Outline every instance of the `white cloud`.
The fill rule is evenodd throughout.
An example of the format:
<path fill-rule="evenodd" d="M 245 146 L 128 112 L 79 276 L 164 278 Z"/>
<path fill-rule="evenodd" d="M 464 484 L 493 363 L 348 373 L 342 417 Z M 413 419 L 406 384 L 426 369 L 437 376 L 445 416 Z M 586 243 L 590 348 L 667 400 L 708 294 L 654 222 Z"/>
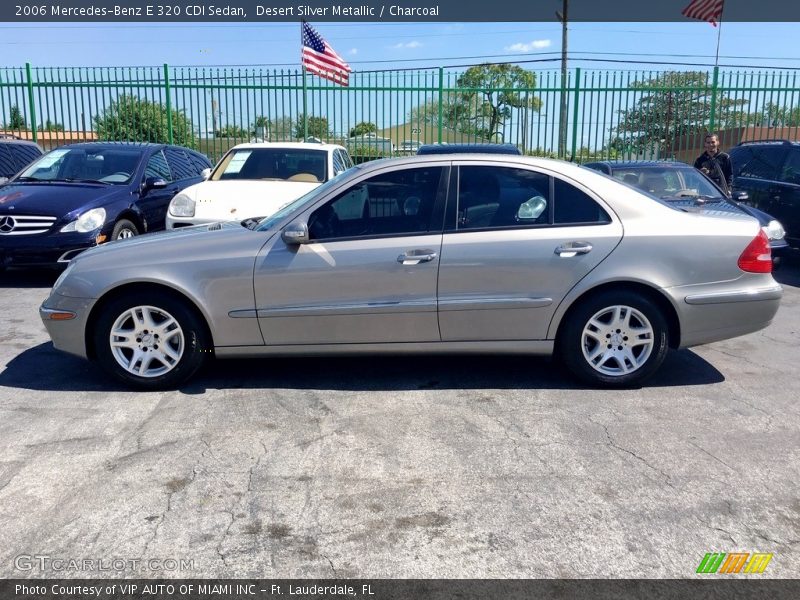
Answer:
<path fill-rule="evenodd" d="M 514 52 L 529 52 L 535 49 L 541 49 L 546 48 L 551 46 L 551 40 L 535 40 L 529 43 L 517 43 L 510 46 L 504 47 L 505 51 Z"/>
<path fill-rule="evenodd" d="M 349 54 L 354 55 L 356 55 L 358 53 L 358 49 L 356 48 L 352 48 L 351 50 L 350 48 Z"/>
<path fill-rule="evenodd" d="M 398 43 L 391 47 L 394 49 L 410 49 L 417 48 L 422 46 L 421 42 L 415 40 L 410 42 L 404 43 Z"/>

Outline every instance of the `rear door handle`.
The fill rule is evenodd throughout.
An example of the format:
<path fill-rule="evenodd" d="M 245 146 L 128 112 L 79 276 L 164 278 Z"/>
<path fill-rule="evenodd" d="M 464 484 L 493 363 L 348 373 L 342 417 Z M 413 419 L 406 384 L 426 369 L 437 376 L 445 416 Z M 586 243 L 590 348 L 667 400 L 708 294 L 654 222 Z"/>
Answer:
<path fill-rule="evenodd" d="M 412 250 L 398 256 L 397 258 L 397 262 L 407 265 L 415 265 L 424 262 L 429 262 L 433 260 L 437 257 L 437 253 L 431 250 L 425 249 L 423 250 Z"/>
<path fill-rule="evenodd" d="M 579 254 L 586 254 L 590 252 L 593 247 L 591 243 L 583 241 L 575 241 L 573 242 L 567 242 L 556 247 L 554 253 L 563 258 L 568 258 L 573 257 Z"/>

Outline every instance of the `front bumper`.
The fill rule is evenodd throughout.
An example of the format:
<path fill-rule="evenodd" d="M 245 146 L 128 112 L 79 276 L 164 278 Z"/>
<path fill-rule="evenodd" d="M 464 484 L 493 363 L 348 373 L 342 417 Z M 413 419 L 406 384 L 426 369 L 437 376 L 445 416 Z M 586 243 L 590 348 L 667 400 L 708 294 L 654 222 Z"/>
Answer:
<path fill-rule="evenodd" d="M 66 297 L 52 292 L 39 309 L 40 315 L 56 349 L 84 358 L 88 358 L 86 339 L 86 328 L 90 312 L 96 300 L 92 299 Z M 75 317 L 58 316 L 58 315 L 71 315 Z"/>
<path fill-rule="evenodd" d="M 47 266 L 65 266 L 82 251 L 98 245 L 98 240 L 106 240 L 109 233 L 96 231 L 89 233 L 63 233 L 57 232 L 42 234 L 11 236 L 13 235 L 0 235 L 0 266 L 8 267 Z"/>

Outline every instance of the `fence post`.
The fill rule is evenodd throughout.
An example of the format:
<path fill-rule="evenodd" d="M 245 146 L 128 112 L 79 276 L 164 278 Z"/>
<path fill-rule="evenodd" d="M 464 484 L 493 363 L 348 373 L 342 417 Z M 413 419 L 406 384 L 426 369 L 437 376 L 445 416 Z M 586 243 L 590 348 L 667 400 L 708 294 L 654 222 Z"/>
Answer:
<path fill-rule="evenodd" d="M 715 123 L 718 85 L 719 67 L 715 65 L 713 72 L 711 101 L 710 108 L 710 113 L 709 132 L 715 132 Z"/>
<path fill-rule="evenodd" d="M 439 67 L 439 83 L 438 106 L 438 134 L 437 139 L 438 143 L 442 143 L 442 134 L 443 126 L 442 128 L 443 110 L 443 96 L 444 82 L 443 67 Z"/>
<path fill-rule="evenodd" d="M 581 70 L 578 66 L 575 71 L 575 77 L 573 113 L 573 129 L 572 142 L 571 159 L 573 162 L 576 160 L 577 144 L 578 115 L 579 109 L 580 76 Z"/>
<path fill-rule="evenodd" d="M 168 64 L 166 62 L 163 66 L 164 70 L 165 93 L 167 116 L 167 122 L 168 144 L 174 144 L 172 115 L 171 98 Z"/>
<path fill-rule="evenodd" d="M 28 93 L 28 97 L 30 114 L 30 125 L 32 133 L 32 139 L 35 144 L 38 140 L 36 122 L 36 116 L 34 95 L 31 64 L 26 62 L 26 85 Z"/>

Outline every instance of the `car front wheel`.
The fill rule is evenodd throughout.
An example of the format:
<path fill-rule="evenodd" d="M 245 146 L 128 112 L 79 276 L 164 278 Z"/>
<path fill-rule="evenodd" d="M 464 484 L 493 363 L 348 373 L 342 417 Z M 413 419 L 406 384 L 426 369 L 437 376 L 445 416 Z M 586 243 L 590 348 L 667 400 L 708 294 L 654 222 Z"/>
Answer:
<path fill-rule="evenodd" d="M 134 223 L 126 219 L 121 219 L 115 223 L 111 236 L 111 240 L 126 239 L 138 235 L 138 229 Z"/>
<path fill-rule="evenodd" d="M 166 293 L 137 294 L 126 297 L 117 298 L 104 307 L 96 322 L 94 341 L 97 358 L 102 367 L 127 384 L 139 388 L 151 390 L 173 388 L 184 382 L 200 368 L 210 351 L 203 323 L 182 301 Z"/>
<path fill-rule="evenodd" d="M 668 328 L 665 318 L 657 305 L 645 296 L 629 291 L 608 291 L 586 300 L 569 314 L 558 342 L 560 356 L 571 371 L 581 379 L 591 384 L 606 387 L 622 387 L 638 385 L 657 371 L 668 351 Z"/>

